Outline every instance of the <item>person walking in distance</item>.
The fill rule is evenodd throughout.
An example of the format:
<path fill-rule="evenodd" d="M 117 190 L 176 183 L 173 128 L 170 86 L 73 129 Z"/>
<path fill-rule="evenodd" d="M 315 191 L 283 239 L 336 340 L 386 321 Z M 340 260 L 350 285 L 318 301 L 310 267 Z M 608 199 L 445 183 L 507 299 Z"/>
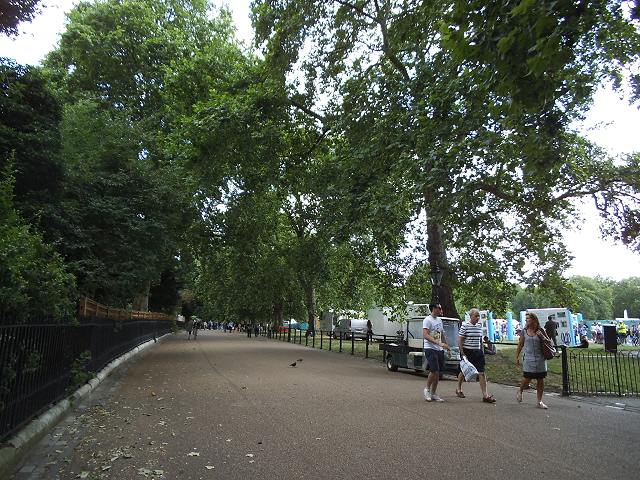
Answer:
<path fill-rule="evenodd" d="M 557 330 L 558 324 L 554 320 L 554 316 L 549 314 L 547 322 L 545 324 L 544 328 L 546 332 L 547 336 L 553 340 L 554 345 L 557 345 Z"/>
<path fill-rule="evenodd" d="M 537 315 L 534 313 L 527 313 L 525 327 L 521 332 L 519 342 L 517 347 L 515 364 L 520 366 L 519 355 L 524 348 L 523 365 L 523 375 L 517 395 L 517 402 L 521 404 L 523 400 L 522 396 L 524 389 L 528 387 L 532 379 L 537 379 L 537 404 L 538 408 L 547 409 L 548 407 L 542 401 L 545 385 L 544 379 L 547 375 L 547 362 L 542 352 L 542 341 L 549 343 L 552 342 L 541 328 Z"/>
<path fill-rule="evenodd" d="M 193 327 L 194 322 L 192 318 L 190 317 L 189 317 L 186 322 L 185 327 L 186 329 L 185 334 L 189 340 L 191 338 Z"/>
<path fill-rule="evenodd" d="M 480 315 L 479 309 L 473 308 L 468 313 L 470 321 L 463 323 L 459 331 L 458 344 L 461 356 L 465 356 L 477 369 L 482 393 L 482 401 L 488 403 L 494 403 L 496 400 L 487 393 L 487 385 L 485 372 L 486 366 L 484 351 L 482 343 L 482 325 L 479 323 Z M 464 380 L 464 375 L 461 371 L 458 375 L 458 383 L 456 391 L 456 395 L 461 398 L 465 398 L 465 394 L 462 391 L 462 383 Z"/>
<path fill-rule="evenodd" d="M 430 372 L 427 380 L 427 384 L 424 390 L 424 396 L 426 401 L 444 402 L 437 394 L 437 390 L 440 373 L 445 367 L 444 354 L 444 349 L 451 351 L 445 336 L 442 320 L 439 317 L 443 312 L 441 305 L 431 303 L 429 307 L 432 313 L 424 318 L 423 323 L 423 342 L 425 358 L 427 360 Z"/>

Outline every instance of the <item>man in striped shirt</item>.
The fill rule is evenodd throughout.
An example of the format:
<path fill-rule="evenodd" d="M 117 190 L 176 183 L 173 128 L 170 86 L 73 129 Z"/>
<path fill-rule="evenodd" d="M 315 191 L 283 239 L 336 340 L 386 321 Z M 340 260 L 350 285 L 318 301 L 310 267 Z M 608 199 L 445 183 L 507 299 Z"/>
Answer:
<path fill-rule="evenodd" d="M 496 400 L 487 393 L 487 385 L 485 373 L 486 368 L 485 363 L 485 358 L 482 343 L 482 326 L 479 322 L 480 316 L 479 310 L 474 308 L 467 312 L 471 321 L 463 323 L 459 331 L 458 343 L 461 356 L 465 356 L 477 369 L 483 396 L 483 402 L 494 403 Z M 456 395 L 461 398 L 466 398 L 461 389 L 464 376 L 461 371 L 458 376 L 458 383 L 456 391 Z"/>

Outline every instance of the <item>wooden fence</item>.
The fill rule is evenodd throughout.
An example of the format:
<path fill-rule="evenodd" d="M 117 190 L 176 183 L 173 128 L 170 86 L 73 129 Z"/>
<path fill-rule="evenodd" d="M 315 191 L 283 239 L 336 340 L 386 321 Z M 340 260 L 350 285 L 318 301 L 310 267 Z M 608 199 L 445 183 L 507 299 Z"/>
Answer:
<path fill-rule="evenodd" d="M 105 306 L 85 297 L 81 297 L 79 301 L 79 308 L 78 313 L 80 317 L 92 316 L 120 320 L 140 318 L 144 319 L 173 320 L 172 316 L 166 314 L 153 312 L 146 312 L 122 309 L 118 309 Z"/>

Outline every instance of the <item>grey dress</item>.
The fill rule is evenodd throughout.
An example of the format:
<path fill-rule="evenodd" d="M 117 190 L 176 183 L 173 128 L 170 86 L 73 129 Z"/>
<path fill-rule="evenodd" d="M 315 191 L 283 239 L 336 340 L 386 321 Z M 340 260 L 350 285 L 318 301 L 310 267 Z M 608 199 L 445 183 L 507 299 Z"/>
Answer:
<path fill-rule="evenodd" d="M 526 372 L 538 373 L 547 371 L 547 362 L 542 353 L 541 346 L 541 338 L 537 335 L 530 336 L 526 330 L 523 331 L 524 339 L 524 344 L 523 349 L 524 353 L 523 360 L 523 371 Z"/>

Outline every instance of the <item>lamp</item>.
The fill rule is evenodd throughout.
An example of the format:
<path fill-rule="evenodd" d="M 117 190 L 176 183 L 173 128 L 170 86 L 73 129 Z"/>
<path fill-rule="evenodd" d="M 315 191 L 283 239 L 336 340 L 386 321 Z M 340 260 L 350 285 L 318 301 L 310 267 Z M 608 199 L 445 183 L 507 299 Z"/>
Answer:
<path fill-rule="evenodd" d="M 434 294 L 435 303 L 438 303 L 439 299 L 439 287 L 442 279 L 443 273 L 438 266 L 436 262 L 430 272 L 430 276 Z"/>

